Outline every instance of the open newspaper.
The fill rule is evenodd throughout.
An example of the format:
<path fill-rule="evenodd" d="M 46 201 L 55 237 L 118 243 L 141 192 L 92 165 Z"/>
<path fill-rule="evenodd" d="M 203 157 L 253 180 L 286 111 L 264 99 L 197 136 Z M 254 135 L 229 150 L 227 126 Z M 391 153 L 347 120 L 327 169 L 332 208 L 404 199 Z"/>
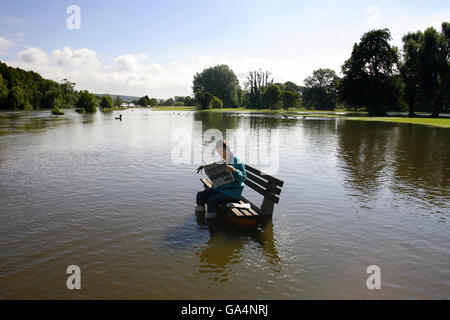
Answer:
<path fill-rule="evenodd" d="M 224 162 L 216 162 L 211 164 L 207 165 L 204 166 L 204 170 L 206 174 L 209 178 L 213 184 L 214 187 L 218 187 L 233 181 L 235 180 L 231 171 Z"/>

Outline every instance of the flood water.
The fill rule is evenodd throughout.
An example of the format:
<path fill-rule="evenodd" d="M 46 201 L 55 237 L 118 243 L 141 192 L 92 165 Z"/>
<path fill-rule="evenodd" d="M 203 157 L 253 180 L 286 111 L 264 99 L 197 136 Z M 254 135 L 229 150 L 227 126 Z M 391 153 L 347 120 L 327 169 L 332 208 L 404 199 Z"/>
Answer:
<path fill-rule="evenodd" d="M 69 110 L 61 117 L 49 116 L 49 112 L 0 112 L 0 298 L 89 299 L 111 298 L 136 299 L 378 299 L 432 298 L 447 299 L 450 295 L 450 129 L 417 125 L 321 118 L 301 120 L 246 114 L 190 112 L 168 112 L 138 109 L 123 111 L 123 121 L 114 120 L 116 114 L 81 115 Z M 174 164 L 171 155 L 175 143 L 170 137 L 178 129 L 192 130 L 194 121 L 202 121 L 203 129 L 214 128 L 221 129 L 244 128 L 256 136 L 264 129 L 278 130 L 279 138 L 279 169 L 275 176 L 284 181 L 280 203 L 276 205 L 272 222 L 256 231 L 243 231 L 230 228 L 210 228 L 197 222 L 193 209 L 195 193 L 202 188 L 194 164 Z M 68 290 L 66 269 L 70 264 L 81 267 L 81 290 Z M 368 290 L 366 268 L 377 264 L 381 270 L 381 290 Z M 257 203 L 262 200 L 248 190 L 244 193 Z"/>

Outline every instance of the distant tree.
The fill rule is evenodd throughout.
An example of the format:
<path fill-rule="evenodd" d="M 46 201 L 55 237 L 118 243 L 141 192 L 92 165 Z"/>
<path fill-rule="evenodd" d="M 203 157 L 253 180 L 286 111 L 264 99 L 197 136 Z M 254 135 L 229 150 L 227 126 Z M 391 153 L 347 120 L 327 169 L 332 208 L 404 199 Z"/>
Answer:
<path fill-rule="evenodd" d="M 154 98 L 150 98 L 149 103 L 150 106 L 157 106 L 158 104 L 158 100 Z"/>
<path fill-rule="evenodd" d="M 288 81 L 283 84 L 283 90 L 286 91 L 298 92 L 297 93 L 300 91 L 300 87 L 298 85 L 291 81 Z"/>
<path fill-rule="evenodd" d="M 336 107 L 338 99 L 338 85 L 339 79 L 334 70 L 330 69 L 320 69 L 313 71 L 312 75 L 304 80 L 305 86 L 302 93 L 303 103 L 306 108 L 311 109 L 319 109 L 331 110 Z"/>
<path fill-rule="evenodd" d="M 147 106 L 151 105 L 150 102 L 150 98 L 146 95 L 142 97 L 138 100 L 137 104 L 141 106 L 147 107 Z"/>
<path fill-rule="evenodd" d="M 211 93 L 207 92 L 205 93 L 199 90 L 196 93 L 196 100 L 198 101 L 200 108 L 204 110 L 213 108 L 212 107 L 211 104 L 213 97 L 213 96 Z"/>
<path fill-rule="evenodd" d="M 61 102 L 64 107 L 74 107 L 77 100 L 77 95 L 75 89 L 75 83 L 71 82 L 66 79 L 63 79 L 59 85 L 60 89 L 62 102 Z"/>
<path fill-rule="evenodd" d="M 346 61 L 342 67 L 342 73 L 345 75 L 340 83 L 340 99 L 351 106 L 365 106 L 370 116 L 385 116 L 387 108 L 398 104 L 400 94 L 400 90 L 397 79 L 394 77 L 398 63 L 398 50 L 390 45 L 391 35 L 388 29 L 369 31 L 363 35 L 359 44 L 355 44 L 350 58 Z"/>
<path fill-rule="evenodd" d="M 287 112 L 289 107 L 294 107 L 298 104 L 299 98 L 299 96 L 297 92 L 291 91 L 283 91 L 281 94 L 281 99 L 283 102 L 283 106 L 286 110 Z"/>
<path fill-rule="evenodd" d="M 79 110 L 81 112 L 90 113 L 94 113 L 97 111 L 97 107 L 98 103 L 97 100 L 94 95 L 85 90 L 86 91 L 82 91 L 77 102 L 76 101 L 76 106 Z"/>
<path fill-rule="evenodd" d="M 59 86 L 53 86 L 45 93 L 43 99 L 42 97 L 41 107 L 53 109 L 58 109 L 62 107 L 63 103 L 63 98 L 61 90 Z"/>
<path fill-rule="evenodd" d="M 100 101 L 100 108 L 102 109 L 106 109 L 113 108 L 114 104 L 112 99 L 109 95 L 105 94 L 106 95 L 103 95 Z"/>
<path fill-rule="evenodd" d="M 25 98 L 24 92 L 22 88 L 18 86 L 14 86 L 9 92 L 7 100 L 7 105 L 11 108 L 15 110 L 22 109 L 27 109 L 27 104 Z"/>
<path fill-rule="evenodd" d="M 174 105 L 175 106 L 184 106 L 184 103 L 180 101 L 179 102 L 175 102 Z"/>
<path fill-rule="evenodd" d="M 5 103 L 8 96 L 8 89 L 6 83 L 3 78 L 1 74 L 0 75 L 0 108 L 3 108 Z"/>
<path fill-rule="evenodd" d="M 263 93 L 262 100 L 263 98 L 263 105 L 272 109 L 278 108 L 280 106 L 281 96 L 281 92 L 280 88 L 276 85 L 274 84 L 270 84 L 270 85 L 266 87 Z"/>
<path fill-rule="evenodd" d="M 215 96 L 213 96 L 211 102 L 211 107 L 214 109 L 223 108 L 223 103 L 221 99 Z"/>
<path fill-rule="evenodd" d="M 270 78 L 271 74 L 269 71 L 264 71 L 260 70 L 249 72 L 245 86 L 247 92 L 244 98 L 245 100 L 245 106 L 253 108 L 264 108 L 263 101 L 263 93 L 265 89 L 269 84 L 273 84 L 273 78 Z"/>
<path fill-rule="evenodd" d="M 419 54 L 419 103 L 432 113 L 432 117 L 438 117 L 443 110 L 444 104 L 449 102 L 450 86 L 450 53 L 449 45 L 450 27 L 449 23 L 442 23 L 442 33 L 437 32 L 434 28 L 429 28 L 424 31 L 423 36 L 423 41 L 420 47 Z"/>
<path fill-rule="evenodd" d="M 184 97 L 184 101 L 183 102 L 185 106 L 196 106 L 197 104 L 197 100 L 194 98 L 189 96 L 185 96 L 187 97 Z"/>
<path fill-rule="evenodd" d="M 114 106 L 120 107 L 121 103 L 122 105 L 122 101 L 120 97 L 120 96 L 116 96 L 114 100 Z"/>
<path fill-rule="evenodd" d="M 195 95 L 199 91 L 204 93 L 208 92 L 222 100 L 224 105 L 228 107 L 236 107 L 238 104 L 238 98 L 239 82 L 234 72 L 226 65 L 220 65 L 205 69 L 201 73 L 197 73 L 194 77 L 193 84 L 193 91 Z"/>
<path fill-rule="evenodd" d="M 409 116 L 411 117 L 415 116 L 415 112 L 417 105 L 417 96 L 419 88 L 420 52 L 421 44 L 423 41 L 423 33 L 419 31 L 415 33 L 409 33 L 403 37 L 403 61 L 400 68 L 402 77 L 405 85 L 404 98 L 409 108 Z"/>

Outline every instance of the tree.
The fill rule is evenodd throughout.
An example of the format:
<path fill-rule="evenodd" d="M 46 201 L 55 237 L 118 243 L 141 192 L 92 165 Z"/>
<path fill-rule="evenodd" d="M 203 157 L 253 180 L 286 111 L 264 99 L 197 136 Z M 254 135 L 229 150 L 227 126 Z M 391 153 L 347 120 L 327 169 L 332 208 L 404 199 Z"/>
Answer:
<path fill-rule="evenodd" d="M 263 100 L 262 96 L 265 89 L 269 84 L 273 84 L 273 79 L 274 78 L 270 79 L 271 73 L 268 71 L 264 71 L 260 70 L 249 72 L 249 75 L 247 77 L 247 81 L 245 84 L 246 90 L 245 101 L 247 107 L 258 108 L 263 108 Z"/>
<path fill-rule="evenodd" d="M 419 103 L 424 106 L 427 110 L 432 112 L 432 117 L 438 117 L 443 110 L 444 103 L 448 101 L 449 93 L 450 67 L 449 62 L 450 58 L 449 47 L 449 40 L 450 30 L 448 23 L 442 23 L 442 33 L 438 33 L 434 28 L 429 28 L 424 31 L 423 36 L 423 41 L 420 47 L 419 54 Z"/>
<path fill-rule="evenodd" d="M 213 96 L 211 102 L 211 107 L 214 109 L 223 108 L 223 103 L 221 99 L 215 96 Z"/>
<path fill-rule="evenodd" d="M 403 37 L 403 60 L 401 66 L 401 73 L 405 86 L 404 98 L 409 108 L 409 116 L 412 117 L 417 109 L 421 111 L 427 111 L 431 112 L 433 117 L 438 117 L 443 110 L 444 106 L 449 105 L 450 55 L 449 43 L 450 27 L 450 23 L 443 22 L 441 34 L 433 28 L 429 28 L 422 32 L 409 33 Z"/>
<path fill-rule="evenodd" d="M 114 106 L 120 107 L 121 103 L 122 105 L 122 101 L 120 97 L 121 96 L 116 96 L 116 98 L 114 100 Z"/>
<path fill-rule="evenodd" d="M 68 107 L 74 107 L 77 100 L 77 95 L 75 89 L 75 83 L 71 82 L 66 79 L 63 79 L 59 85 L 60 89 L 62 102 L 61 102 L 63 106 Z"/>
<path fill-rule="evenodd" d="M 114 104 L 112 98 L 107 94 L 105 95 L 103 95 L 100 102 L 100 108 L 103 109 L 108 109 L 113 108 Z"/>
<path fill-rule="evenodd" d="M 193 84 L 193 91 L 195 95 L 199 91 L 204 93 L 208 92 L 222 100 L 224 105 L 228 107 L 236 107 L 238 104 L 238 98 L 239 82 L 234 72 L 226 65 L 220 65 L 205 69 L 201 73 L 197 73 L 194 77 Z"/>
<path fill-rule="evenodd" d="M 409 108 L 409 117 L 415 116 L 415 110 L 417 106 L 417 95 L 419 87 L 420 52 L 421 44 L 423 41 L 423 33 L 419 31 L 415 33 L 409 33 L 403 37 L 403 61 L 400 68 L 402 77 L 405 85 L 404 98 Z"/>
<path fill-rule="evenodd" d="M 263 105 L 272 109 L 277 108 L 279 107 L 281 96 L 281 92 L 280 88 L 276 85 L 275 84 L 271 84 L 265 88 L 262 98 L 263 100 Z"/>
<path fill-rule="evenodd" d="M 289 107 L 295 107 L 297 104 L 299 100 L 299 96 L 297 92 L 291 91 L 283 91 L 281 94 L 281 100 L 283 101 L 283 105 L 287 112 Z"/>
<path fill-rule="evenodd" d="M 85 90 L 86 91 L 82 91 L 77 102 L 76 101 L 76 106 L 79 110 L 80 112 L 85 113 L 95 113 L 97 110 L 97 104 L 98 104 L 97 100 L 94 95 Z"/>
<path fill-rule="evenodd" d="M 346 103 L 352 106 L 365 106 L 370 116 L 385 116 L 387 107 L 397 105 L 400 94 L 400 89 L 398 86 L 398 81 L 393 77 L 396 73 L 396 68 L 398 64 L 398 53 L 396 48 L 390 45 L 391 35 L 388 29 L 369 31 L 363 35 L 359 44 L 355 44 L 350 58 L 346 61 L 342 67 L 342 72 L 344 76 L 340 84 L 340 98 Z"/>
<path fill-rule="evenodd" d="M 142 97 L 137 101 L 137 103 L 138 105 L 146 107 L 150 105 L 151 105 L 150 102 L 150 98 L 146 95 Z"/>
<path fill-rule="evenodd" d="M 319 109 L 332 110 L 336 107 L 338 99 L 338 87 L 339 79 L 334 70 L 330 69 L 320 69 L 313 71 L 312 75 L 304 80 L 305 86 L 303 90 L 303 103 L 307 109 Z"/>
<path fill-rule="evenodd" d="M 14 86 L 9 92 L 9 94 L 7 100 L 7 105 L 15 110 L 20 109 L 26 109 L 27 105 L 25 99 L 24 91 L 23 91 L 21 87 L 17 86 Z"/>
<path fill-rule="evenodd" d="M 58 108 L 62 107 L 63 102 L 63 98 L 61 90 L 59 86 L 55 86 L 51 88 L 45 93 L 41 103 L 41 106 L 45 108 L 56 109 L 60 109 Z"/>
<path fill-rule="evenodd" d="M 188 96 L 187 95 L 184 99 L 183 104 L 184 102 L 184 106 L 196 106 L 197 104 L 197 100 L 195 98 Z"/>
<path fill-rule="evenodd" d="M 213 96 L 212 94 L 208 92 L 204 93 L 200 90 L 196 92 L 196 98 L 199 104 L 201 109 L 205 110 L 207 109 L 211 109 L 211 103 Z"/>
<path fill-rule="evenodd" d="M 1 74 L 0 75 L 0 108 L 3 108 L 5 103 L 5 101 L 8 96 L 8 89 L 6 83 L 3 78 Z"/>

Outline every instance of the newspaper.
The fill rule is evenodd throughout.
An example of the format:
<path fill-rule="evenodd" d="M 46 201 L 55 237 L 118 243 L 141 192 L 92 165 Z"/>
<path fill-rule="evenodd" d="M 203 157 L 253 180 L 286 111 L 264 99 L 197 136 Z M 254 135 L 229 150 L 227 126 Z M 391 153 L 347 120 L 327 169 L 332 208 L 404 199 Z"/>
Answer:
<path fill-rule="evenodd" d="M 213 184 L 214 187 L 218 187 L 233 181 L 235 180 L 231 171 L 224 162 L 216 162 L 211 164 L 207 165 L 204 166 L 204 170 L 206 174 L 209 178 Z"/>

